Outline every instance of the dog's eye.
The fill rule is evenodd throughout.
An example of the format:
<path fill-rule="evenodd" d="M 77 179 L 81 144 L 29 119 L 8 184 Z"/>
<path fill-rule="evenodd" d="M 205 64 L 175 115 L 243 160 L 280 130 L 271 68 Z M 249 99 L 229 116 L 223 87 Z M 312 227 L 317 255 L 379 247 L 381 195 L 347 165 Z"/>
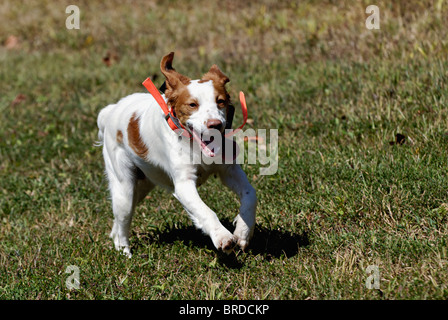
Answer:
<path fill-rule="evenodd" d="M 217 102 L 218 105 L 221 105 L 225 103 L 225 100 L 223 99 L 218 99 Z"/>
<path fill-rule="evenodd" d="M 191 103 L 188 105 L 192 108 L 197 108 L 198 105 L 195 103 Z"/>

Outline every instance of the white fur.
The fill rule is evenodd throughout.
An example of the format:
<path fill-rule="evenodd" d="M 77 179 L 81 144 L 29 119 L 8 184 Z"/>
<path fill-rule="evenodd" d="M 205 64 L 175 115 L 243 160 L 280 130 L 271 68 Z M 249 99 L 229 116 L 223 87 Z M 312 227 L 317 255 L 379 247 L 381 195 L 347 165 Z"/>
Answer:
<path fill-rule="evenodd" d="M 191 153 L 177 150 L 190 150 L 190 143 L 181 138 L 168 126 L 161 108 L 150 94 L 136 93 L 122 99 L 116 104 L 109 105 L 100 111 L 98 118 L 99 136 L 100 142 L 103 146 L 103 153 L 112 201 L 114 220 L 111 236 L 117 249 L 130 256 L 129 232 L 134 208 L 154 186 L 161 186 L 171 191 L 181 203 L 196 226 L 209 236 L 217 249 L 230 252 L 236 243 L 245 250 L 253 233 L 257 199 L 254 190 L 239 164 L 193 164 L 189 159 Z M 235 219 L 236 227 L 233 234 L 221 224 L 216 214 L 200 199 L 196 186 L 203 183 L 213 173 L 217 174 L 223 183 L 238 195 L 241 204 L 239 213 Z M 225 113 L 216 106 L 212 81 L 200 83 L 196 80 L 188 84 L 188 91 L 199 101 L 199 108 L 189 119 L 194 128 L 202 133 L 207 131 L 206 124 L 207 119 L 220 119 L 225 124 Z M 149 153 L 145 159 L 140 158 L 129 145 L 127 128 L 133 114 L 138 115 L 141 138 Z M 136 166 L 145 174 L 146 179 L 138 180 L 135 175 Z M 123 133 L 123 144 L 117 141 L 118 129 Z M 194 157 L 201 157 L 200 153 L 196 153 Z"/>
<path fill-rule="evenodd" d="M 201 83 L 198 82 L 198 80 L 193 80 L 187 87 L 189 91 L 191 96 L 195 97 L 198 100 L 200 108 L 191 116 L 187 122 L 189 124 L 196 130 L 206 135 L 207 131 L 206 121 L 209 119 L 217 119 L 222 122 L 224 128 L 226 122 L 224 110 L 219 110 L 216 104 L 214 90 L 213 85 L 211 80 Z"/>

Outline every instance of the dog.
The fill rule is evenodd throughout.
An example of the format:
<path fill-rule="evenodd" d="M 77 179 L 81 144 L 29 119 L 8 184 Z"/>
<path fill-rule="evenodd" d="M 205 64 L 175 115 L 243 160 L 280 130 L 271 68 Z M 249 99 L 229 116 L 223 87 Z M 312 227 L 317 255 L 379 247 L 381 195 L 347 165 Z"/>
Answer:
<path fill-rule="evenodd" d="M 194 136 L 193 140 L 179 138 L 179 134 L 171 129 L 160 106 L 150 93 L 135 93 L 103 108 L 97 118 L 99 142 L 102 146 L 106 175 L 108 181 L 114 217 L 113 226 L 110 235 L 116 249 L 131 257 L 129 235 L 134 209 L 154 187 L 160 186 L 172 192 L 188 214 L 195 226 L 209 236 L 217 250 L 229 254 L 238 246 L 243 250 L 247 248 L 254 231 L 257 200 L 256 193 L 239 164 L 234 160 L 229 163 L 204 163 L 204 155 L 210 157 L 214 155 L 214 151 L 207 147 L 210 142 L 203 138 L 213 131 L 224 132 L 231 104 L 230 97 L 225 86 L 230 79 L 214 64 L 201 79 L 193 80 L 177 72 L 172 65 L 174 53 L 172 52 L 163 57 L 160 64 L 161 71 L 165 78 L 166 91 L 162 96 L 175 119 Z M 236 194 L 240 201 L 239 213 L 234 220 L 235 229 L 232 233 L 222 225 L 215 212 L 209 208 L 199 196 L 197 189 L 211 175 L 219 176 L 221 182 Z M 191 161 L 191 153 L 196 161 Z"/>

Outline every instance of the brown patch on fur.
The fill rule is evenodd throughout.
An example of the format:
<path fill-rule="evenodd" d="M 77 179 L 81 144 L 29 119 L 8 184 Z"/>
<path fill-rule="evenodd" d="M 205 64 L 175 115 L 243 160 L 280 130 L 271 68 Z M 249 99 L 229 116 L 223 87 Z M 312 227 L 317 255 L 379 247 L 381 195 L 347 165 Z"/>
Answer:
<path fill-rule="evenodd" d="M 178 118 L 181 123 L 185 126 L 186 122 L 189 118 L 198 108 L 191 107 L 190 104 L 193 103 L 199 104 L 190 94 L 187 88 L 185 86 L 171 92 L 167 96 L 168 101 L 168 105 L 172 108 L 174 116 Z"/>
<path fill-rule="evenodd" d="M 117 133 L 116 138 L 118 143 L 121 144 L 123 143 L 123 135 L 122 131 L 118 130 Z"/>
<path fill-rule="evenodd" d="M 224 74 L 222 72 L 216 64 L 214 64 L 207 73 L 203 76 L 201 81 L 203 82 L 209 80 L 213 80 L 213 82 L 221 86 L 223 86 L 230 81 L 228 77 Z"/>
<path fill-rule="evenodd" d="M 171 52 L 171 53 L 163 57 L 161 61 L 160 67 L 162 72 L 166 78 L 167 82 L 166 80 L 167 89 L 174 89 L 179 83 L 184 85 L 188 85 L 191 81 L 191 79 L 190 78 L 179 73 L 173 68 L 172 64 L 174 56 L 174 52 Z"/>
<path fill-rule="evenodd" d="M 134 113 L 131 118 L 129 122 L 127 130 L 128 136 L 129 145 L 139 157 L 144 158 L 146 158 L 148 154 L 148 150 L 141 138 L 139 124 L 139 119 L 136 113 Z"/>
<path fill-rule="evenodd" d="M 217 65 L 214 64 L 206 74 L 202 78 L 199 82 L 200 83 L 206 82 L 211 80 L 213 84 L 215 92 L 216 100 L 221 100 L 221 99 L 225 101 L 224 105 L 219 105 L 219 107 L 227 107 L 230 103 L 230 97 L 224 85 L 230 81 L 228 77 L 224 74 L 222 72 Z"/>
<path fill-rule="evenodd" d="M 174 52 L 173 52 L 163 57 L 161 61 L 160 68 L 166 79 L 166 85 L 165 96 L 167 97 L 168 103 L 172 110 L 174 116 L 178 118 L 185 127 L 187 119 L 198 109 L 190 106 L 191 103 L 198 103 L 191 96 L 186 86 L 191 83 L 191 79 L 179 73 L 173 68 L 172 64 L 174 56 Z"/>

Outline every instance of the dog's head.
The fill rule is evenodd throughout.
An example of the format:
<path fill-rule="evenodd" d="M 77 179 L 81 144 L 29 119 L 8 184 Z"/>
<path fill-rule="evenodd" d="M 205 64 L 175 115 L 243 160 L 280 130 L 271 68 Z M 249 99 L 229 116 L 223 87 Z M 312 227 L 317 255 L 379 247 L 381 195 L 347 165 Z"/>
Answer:
<path fill-rule="evenodd" d="M 173 115 L 177 117 L 184 127 L 189 128 L 195 138 L 201 145 L 203 152 L 205 147 L 211 141 L 207 141 L 203 138 L 215 134 L 217 130 L 222 133 L 226 127 L 227 113 L 230 103 L 230 97 L 225 87 L 226 83 L 229 82 L 229 78 L 221 72 L 217 65 L 213 65 L 207 73 L 203 75 L 202 79 L 193 80 L 179 73 L 173 68 L 172 64 L 174 53 L 172 52 L 161 59 L 161 70 L 166 79 L 166 88 L 165 95 L 168 101 L 168 106 L 171 108 Z"/>

